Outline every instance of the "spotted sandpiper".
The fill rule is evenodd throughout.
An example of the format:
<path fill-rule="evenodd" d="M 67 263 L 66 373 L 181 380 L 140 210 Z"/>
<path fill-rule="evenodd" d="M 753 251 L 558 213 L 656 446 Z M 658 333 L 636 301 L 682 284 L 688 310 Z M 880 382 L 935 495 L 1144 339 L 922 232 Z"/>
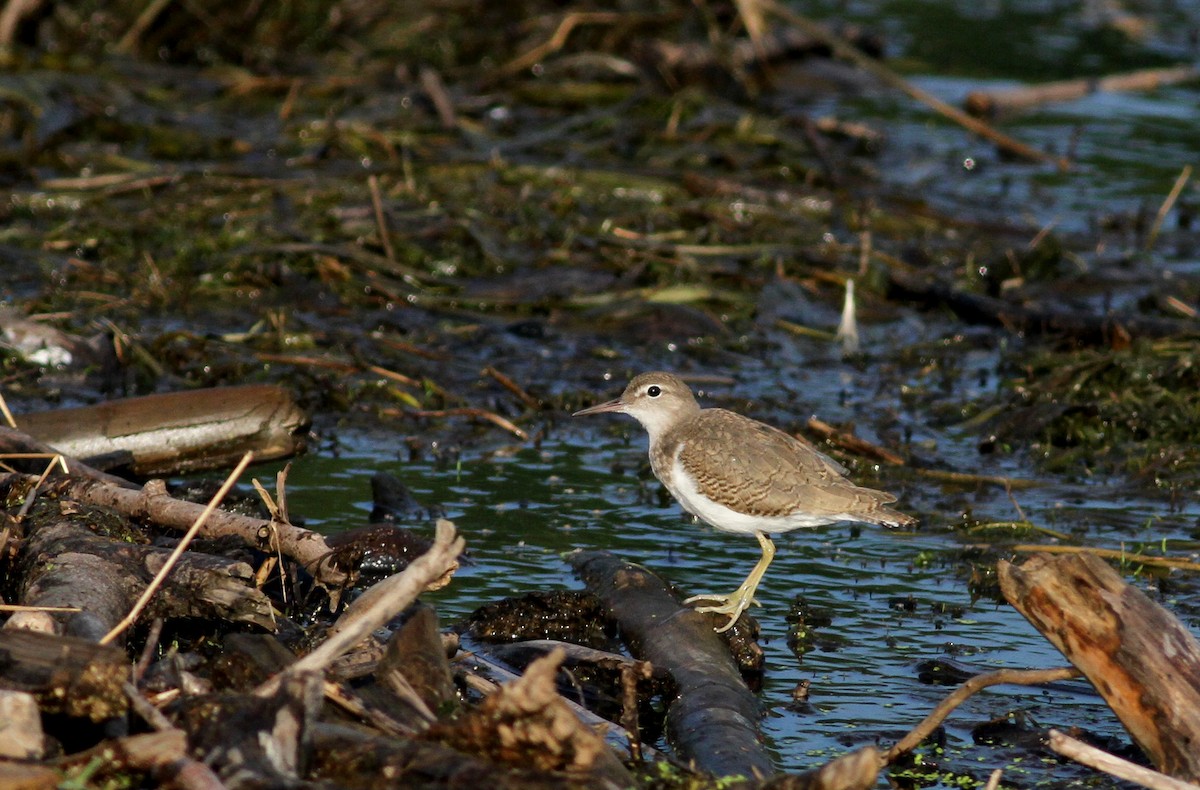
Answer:
<path fill-rule="evenodd" d="M 776 551 L 769 534 L 845 521 L 864 522 L 894 527 L 915 524 L 915 519 L 885 506 L 897 500 L 890 494 L 856 485 L 845 477 L 846 469 L 810 444 L 766 424 L 721 408 L 701 408 L 686 383 L 670 373 L 652 372 L 634 377 L 619 398 L 575 412 L 575 416 L 612 412 L 632 415 L 649 433 L 649 457 L 653 472 L 685 510 L 722 531 L 756 535 L 763 554 L 745 581 L 730 596 L 704 595 L 690 597 L 684 602 L 712 601 L 716 604 L 697 607 L 697 611 L 729 614 L 729 620 L 716 631 L 728 630 L 748 606 Z"/>

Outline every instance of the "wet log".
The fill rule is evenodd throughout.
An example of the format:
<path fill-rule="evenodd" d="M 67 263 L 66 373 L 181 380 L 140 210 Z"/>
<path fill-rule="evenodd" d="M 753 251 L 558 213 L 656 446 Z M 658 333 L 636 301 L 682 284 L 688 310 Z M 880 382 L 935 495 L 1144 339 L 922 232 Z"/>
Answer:
<path fill-rule="evenodd" d="M 1106 562 L 1086 554 L 1062 556 L 1040 554 L 1017 566 L 1001 560 L 998 567 L 1001 588 L 1007 600 L 1083 673 L 1104 698 L 1136 742 L 1161 772 L 1192 782 L 1200 781 L 1200 643 L 1175 616 L 1137 589 L 1127 584 Z"/>
<path fill-rule="evenodd" d="M 905 295 L 948 307 L 961 319 L 970 323 L 1002 327 L 1011 332 L 1032 335 L 1054 334 L 1066 337 L 1081 345 L 1098 346 L 1127 343 L 1133 337 L 1159 338 L 1193 334 L 1197 329 L 1194 321 L 1127 314 L 1119 315 L 1086 313 L 1067 309 L 1058 304 L 1049 305 L 1023 304 L 1006 299 L 968 292 L 934 278 L 892 267 L 888 270 L 891 284 Z"/>
<path fill-rule="evenodd" d="M 668 736 L 678 753 L 698 769 L 720 776 L 764 777 L 776 773 L 761 743 L 757 725 L 759 714 L 757 699 L 743 681 L 724 641 L 714 632 L 711 619 L 678 603 L 663 581 L 645 569 L 622 561 L 607 552 L 576 552 L 568 559 L 590 590 L 600 597 L 617 620 L 634 656 L 670 673 L 678 686 L 678 696 L 671 703 L 666 715 Z"/>
<path fill-rule="evenodd" d="M 112 646 L 103 646 L 89 640 L 16 629 L 1 629 L 0 634 L 0 688 L 30 693 L 35 697 L 43 714 L 59 713 L 96 722 L 104 721 L 125 713 L 128 708 L 128 701 L 122 687 L 129 674 L 128 660 L 123 650 Z"/>
<path fill-rule="evenodd" d="M 133 473 L 142 476 L 164 475 L 232 467 L 248 450 L 260 461 L 292 456 L 303 448 L 309 420 L 285 389 L 268 384 L 205 389 L 116 400 L 90 406 L 17 415 L 17 425 L 29 435 L 66 455 L 82 459 L 129 452 Z"/>
<path fill-rule="evenodd" d="M 234 536 L 255 549 L 272 553 L 277 550 L 300 563 L 320 584 L 336 589 L 350 583 L 352 568 L 346 569 L 332 561 L 332 551 L 321 534 L 299 527 L 217 510 L 207 520 L 199 535 L 206 538 Z M 148 519 L 161 526 L 182 531 L 189 529 L 205 508 L 201 505 L 170 497 L 162 480 L 152 480 L 140 489 L 131 489 L 94 480 L 70 477 L 54 480 L 41 488 L 46 494 L 112 509 L 127 516 Z M 0 491 L 30 489 L 36 480 L 28 475 L 0 474 Z"/>
<path fill-rule="evenodd" d="M 111 537 L 94 533 L 92 528 L 113 520 L 112 515 L 69 502 L 40 501 L 26 521 L 31 527 L 18 559 L 22 605 L 78 608 L 80 612 L 16 612 L 4 628 L 48 629 L 98 641 L 122 620 L 172 553 L 168 549 L 130 542 L 128 534 Z M 217 618 L 250 623 L 269 630 L 275 629 L 271 600 L 255 587 L 253 569 L 244 562 L 191 552 L 183 554 L 149 605 L 149 616 Z"/>

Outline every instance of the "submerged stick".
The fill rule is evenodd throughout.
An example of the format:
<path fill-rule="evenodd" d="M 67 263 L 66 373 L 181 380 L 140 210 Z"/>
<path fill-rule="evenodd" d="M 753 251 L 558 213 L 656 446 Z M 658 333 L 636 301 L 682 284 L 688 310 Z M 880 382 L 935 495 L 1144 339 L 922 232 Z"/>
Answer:
<path fill-rule="evenodd" d="M 845 59 L 876 77 L 889 86 L 896 88 L 962 127 L 992 142 L 1005 151 L 1026 160 L 1052 163 L 1061 171 L 1069 170 L 1070 164 L 1067 158 L 1044 152 L 999 131 L 992 126 L 943 101 L 905 79 L 878 61 L 873 59 L 821 25 L 782 6 L 775 0 L 763 0 L 765 8 L 811 36 L 825 43 L 837 56 Z"/>
<path fill-rule="evenodd" d="M 1189 65 L 1170 68 L 1152 69 L 1103 77 L 1050 82 L 999 91 L 971 91 L 964 101 L 965 110 L 975 116 L 993 117 L 997 115 L 1025 110 L 1047 104 L 1073 101 L 1098 92 L 1124 92 L 1147 91 L 1200 78 L 1200 68 Z"/>
<path fill-rule="evenodd" d="M 900 756 L 914 749 L 930 736 L 952 711 L 980 690 L 995 685 L 1007 684 L 1024 685 L 1037 685 L 1079 677 L 1083 674 L 1072 666 L 1042 670 L 999 670 L 970 678 L 947 697 L 919 724 L 884 754 L 885 763 L 891 764 Z"/>

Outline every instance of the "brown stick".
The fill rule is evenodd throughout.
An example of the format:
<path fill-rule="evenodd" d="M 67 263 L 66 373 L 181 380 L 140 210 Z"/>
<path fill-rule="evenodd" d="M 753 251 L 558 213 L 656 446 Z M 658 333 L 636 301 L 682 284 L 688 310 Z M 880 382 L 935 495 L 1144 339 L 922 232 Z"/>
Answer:
<path fill-rule="evenodd" d="M 318 533 L 288 524 L 280 524 L 217 510 L 206 523 L 201 535 L 211 538 L 235 536 L 254 548 L 272 551 L 277 549 L 301 563 L 318 582 L 330 588 L 339 588 L 350 581 L 350 574 L 327 561 L 331 551 L 323 536 Z M 176 499 L 169 495 L 162 480 L 152 480 L 140 489 L 130 489 L 89 479 L 69 478 L 51 482 L 47 487 L 55 491 L 60 497 L 111 508 L 126 515 L 148 518 L 165 527 L 181 530 L 187 530 L 203 510 L 205 506 Z M 0 489 L 28 483 L 34 477 L 10 473 L 0 475 Z"/>
<path fill-rule="evenodd" d="M 1051 82 L 1000 91 L 973 91 L 965 98 L 964 107 L 972 115 L 990 117 L 1002 114 L 1021 111 L 1049 103 L 1069 102 L 1097 92 L 1124 92 L 1147 91 L 1200 78 L 1200 71 L 1197 67 L 1189 65 L 1162 69 L 1148 69 L 1126 74 L 1113 75 L 1096 79 L 1081 79 Z"/>
<path fill-rule="evenodd" d="M 827 423 L 815 417 L 809 417 L 806 427 L 824 438 L 832 441 L 839 446 L 861 456 L 886 463 L 890 465 L 903 466 L 905 462 L 904 458 L 881 446 L 873 444 L 850 432 L 842 431 Z"/>
<path fill-rule="evenodd" d="M 1087 677 L 1160 772 L 1193 782 L 1200 778 L 1200 645 L 1185 625 L 1139 590 L 1125 583 L 1104 561 L 1089 555 L 1054 556 L 1039 554 L 1018 567 L 1002 560 L 998 565 L 999 582 L 1006 599 Z"/>
<path fill-rule="evenodd" d="M 1017 544 L 1007 548 L 1012 551 L 1024 553 L 1071 554 L 1088 554 L 1107 559 L 1139 565 L 1146 565 L 1200 572 L 1200 563 L 1182 559 L 1149 555 L 1121 550 L 1082 546 L 1023 544 Z"/>

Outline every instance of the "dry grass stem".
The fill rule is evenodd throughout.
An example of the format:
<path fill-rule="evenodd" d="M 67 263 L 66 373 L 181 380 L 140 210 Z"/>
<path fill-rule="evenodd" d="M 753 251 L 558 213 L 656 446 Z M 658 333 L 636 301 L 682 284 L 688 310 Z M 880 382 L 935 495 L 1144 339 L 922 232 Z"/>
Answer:
<path fill-rule="evenodd" d="M 1117 561 L 1200 572 L 1200 563 L 1187 560 L 1149 555 L 1122 550 L 1083 546 L 1041 545 L 1032 544 L 1019 544 L 1009 547 L 1011 551 L 1023 553 L 1080 554 L 1086 554 Z"/>

